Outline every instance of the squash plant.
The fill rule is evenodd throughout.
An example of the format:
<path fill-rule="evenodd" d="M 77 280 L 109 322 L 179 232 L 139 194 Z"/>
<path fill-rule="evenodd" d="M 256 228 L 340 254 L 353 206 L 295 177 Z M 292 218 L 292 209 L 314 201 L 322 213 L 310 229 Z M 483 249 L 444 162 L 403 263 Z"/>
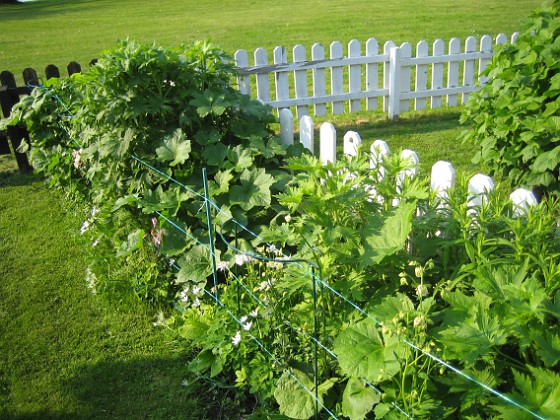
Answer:
<path fill-rule="evenodd" d="M 487 165 L 493 172 L 510 180 L 512 185 L 532 188 L 540 195 L 548 193 L 557 195 L 560 189 L 559 171 L 560 167 L 560 63 L 558 59 L 560 48 L 560 0 L 547 1 L 526 20 L 518 38 L 514 43 L 497 46 L 497 51 L 484 73 L 489 82 L 470 97 L 460 120 L 472 126 L 463 135 L 464 141 L 471 142 L 480 147 L 475 162 Z"/>
<path fill-rule="evenodd" d="M 235 71 L 227 56 L 215 46 L 201 42 L 174 48 L 165 48 L 124 40 L 102 55 L 89 72 L 62 79 L 54 79 L 37 88 L 16 107 L 11 123 L 26 123 L 31 136 L 31 161 L 36 170 L 44 174 L 52 184 L 80 191 L 97 214 L 91 219 L 92 251 L 98 278 L 109 273 L 117 255 L 126 267 L 144 245 L 145 239 L 154 243 L 161 260 L 182 257 L 180 279 L 187 277 L 205 278 L 209 264 L 204 273 L 192 273 L 188 271 L 202 257 L 209 261 L 209 254 L 184 253 L 207 239 L 207 219 L 200 209 L 203 202 L 195 193 L 202 193 L 202 168 L 206 168 L 211 196 L 225 213 L 258 231 L 260 224 L 269 219 L 274 205 L 274 195 L 285 182 L 288 172 L 280 168 L 280 162 L 291 154 L 300 154 L 303 148 L 283 146 L 269 126 L 275 121 L 270 108 L 240 93 L 231 86 Z M 123 230 L 123 217 L 114 217 L 120 211 L 129 214 L 132 221 Z M 169 270 L 167 263 L 157 263 L 164 272 Z M 194 264 L 188 260 L 194 254 Z"/>

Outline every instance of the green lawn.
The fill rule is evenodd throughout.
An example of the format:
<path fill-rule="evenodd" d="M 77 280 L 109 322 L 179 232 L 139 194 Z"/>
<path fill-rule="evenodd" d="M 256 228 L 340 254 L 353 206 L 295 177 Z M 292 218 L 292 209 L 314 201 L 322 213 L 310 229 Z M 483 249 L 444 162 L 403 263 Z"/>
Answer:
<path fill-rule="evenodd" d="M 346 43 L 352 39 L 363 41 L 375 36 L 381 43 L 390 40 L 399 43 L 408 41 L 414 44 L 422 39 L 432 42 L 439 37 L 447 41 L 452 37 L 466 38 L 471 35 L 479 37 L 484 34 L 513 33 L 518 29 L 520 20 L 541 3 L 537 0 L 506 0 L 397 0 L 383 1 L 361 0 L 287 0 L 280 2 L 257 0 L 189 0 L 141 1 L 131 0 L 112 1 L 106 0 L 41 0 L 17 5 L 0 5 L 0 70 L 9 70 L 18 74 L 26 67 L 32 67 L 42 72 L 45 66 L 51 63 L 64 68 L 73 59 L 85 65 L 104 50 L 113 46 L 116 40 L 128 37 L 141 42 L 156 42 L 163 45 L 174 45 L 198 39 L 210 39 L 232 54 L 240 47 L 251 52 L 258 47 L 272 48 L 280 44 L 290 49 L 298 43 L 310 48 L 315 41 L 327 45 L 336 40 Z"/>
<path fill-rule="evenodd" d="M 0 172 L 0 418 L 185 418 L 188 412 L 199 418 L 205 417 L 200 399 L 185 392 L 181 384 L 184 378 L 187 356 L 175 351 L 161 330 L 154 327 L 155 313 L 140 303 L 108 304 L 99 300 L 87 289 L 85 279 L 84 243 L 78 232 L 84 217 L 71 203 L 61 204 L 66 200 L 57 192 L 49 191 L 37 177 Z"/>

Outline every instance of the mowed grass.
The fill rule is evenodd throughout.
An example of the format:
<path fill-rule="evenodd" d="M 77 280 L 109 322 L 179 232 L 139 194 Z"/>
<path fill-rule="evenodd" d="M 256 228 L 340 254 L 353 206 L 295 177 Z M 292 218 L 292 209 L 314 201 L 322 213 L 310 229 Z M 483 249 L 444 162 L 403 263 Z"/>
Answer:
<path fill-rule="evenodd" d="M 242 47 L 251 53 L 256 47 L 273 48 L 280 45 L 290 49 L 298 43 L 308 47 L 317 42 L 327 45 L 334 41 L 347 42 L 354 39 L 364 42 L 372 36 L 382 43 L 391 40 L 397 43 L 407 41 L 414 44 L 423 39 L 431 43 L 438 38 L 448 41 L 452 36 L 464 39 L 468 36 L 496 35 L 502 32 L 510 35 L 518 29 L 520 20 L 540 4 L 539 0 L 393 0 L 382 1 L 362 0 L 286 0 L 279 2 L 256 0 L 170 0 L 163 1 L 137 0 L 40 0 L 16 5 L 0 5 L 0 70 L 9 70 L 19 75 L 25 67 L 33 67 L 41 73 L 46 65 L 53 64 L 63 68 L 72 60 L 85 64 L 105 50 L 113 46 L 118 39 L 128 38 L 142 42 L 155 42 L 161 45 L 175 45 L 196 40 L 211 40 L 231 54 Z"/>
<path fill-rule="evenodd" d="M 181 384 L 186 374 L 186 366 L 189 356 L 175 350 L 161 330 L 153 326 L 155 312 L 141 303 L 109 304 L 96 298 L 85 285 L 84 243 L 78 232 L 85 216 L 71 203 L 63 204 L 66 199 L 57 192 L 49 191 L 37 177 L 0 172 L 0 418 L 162 418 L 205 418 L 199 396 L 187 394 Z"/>

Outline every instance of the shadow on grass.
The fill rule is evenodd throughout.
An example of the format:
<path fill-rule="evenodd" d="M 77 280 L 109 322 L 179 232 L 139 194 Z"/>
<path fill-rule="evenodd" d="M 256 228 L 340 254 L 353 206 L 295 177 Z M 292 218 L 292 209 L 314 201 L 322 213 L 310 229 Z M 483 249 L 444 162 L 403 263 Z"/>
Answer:
<path fill-rule="evenodd" d="M 85 13 L 90 9 L 99 9 L 100 4 L 105 2 L 110 4 L 109 0 L 103 0 L 99 1 L 93 0 L 73 0 L 69 2 L 65 0 L 37 0 L 35 1 L 13 3 L 0 3 L 0 21 L 15 20 L 23 19 L 28 20 L 45 16 L 46 15 L 54 15 L 66 13 L 69 8 L 78 8 Z"/>
<path fill-rule="evenodd" d="M 167 357 L 165 358 L 146 358 L 130 361 L 103 361 L 92 365 L 74 369 L 69 375 L 70 377 L 59 384 L 53 384 L 53 392 L 59 393 L 66 403 L 69 412 L 58 412 L 45 410 L 29 413 L 7 413 L 7 417 L 0 417 L 12 419 L 83 419 L 201 419 L 208 418 L 200 398 L 189 394 L 186 388 L 180 384 L 186 374 L 186 359 L 179 357 Z"/>

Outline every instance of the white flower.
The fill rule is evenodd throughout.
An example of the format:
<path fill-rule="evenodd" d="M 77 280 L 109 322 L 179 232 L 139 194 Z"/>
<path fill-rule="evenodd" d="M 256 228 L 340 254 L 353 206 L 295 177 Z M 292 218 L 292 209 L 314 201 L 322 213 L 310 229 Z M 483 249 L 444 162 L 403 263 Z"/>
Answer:
<path fill-rule="evenodd" d="M 258 315 L 258 308 L 250 312 L 250 316 L 254 318 L 256 318 Z"/>
<path fill-rule="evenodd" d="M 247 316 L 243 316 L 240 318 L 240 322 L 243 323 L 245 323 L 247 321 L 248 317 Z"/>
<path fill-rule="evenodd" d="M 179 295 L 179 300 L 181 300 L 183 302 L 187 302 L 188 300 L 188 295 L 189 291 L 188 288 L 181 291 L 181 293 Z"/>
<path fill-rule="evenodd" d="M 229 263 L 226 261 L 220 261 L 217 265 L 217 270 L 220 271 L 224 271 L 228 269 L 229 267 Z"/>
<path fill-rule="evenodd" d="M 95 285 L 97 280 L 95 275 L 93 271 L 92 271 L 90 267 L 86 267 L 86 274 L 85 278 L 87 285 L 87 287 L 91 290 L 93 294 L 96 294 L 96 290 Z"/>
<path fill-rule="evenodd" d="M 192 305 L 194 307 L 199 307 L 201 303 L 198 297 L 196 298 L 195 299 Z"/>
<path fill-rule="evenodd" d="M 99 244 L 99 240 L 97 238 L 92 244 L 92 245 L 90 246 L 95 247 Z"/>
<path fill-rule="evenodd" d="M 247 322 L 243 324 L 243 328 L 245 331 L 249 331 L 251 328 L 253 324 L 253 323 L 254 322 L 251 321 Z"/>
<path fill-rule="evenodd" d="M 246 263 L 253 261 L 253 258 L 249 256 L 246 254 L 237 254 L 235 257 L 235 264 L 241 266 Z"/>
<path fill-rule="evenodd" d="M 80 229 L 80 234 L 84 234 L 90 228 L 91 224 L 91 220 L 89 219 L 88 219 L 84 221 Z"/>
<path fill-rule="evenodd" d="M 276 253 L 278 250 L 274 244 L 270 244 L 268 248 L 268 252 L 272 254 Z"/>
<path fill-rule="evenodd" d="M 198 295 L 202 289 L 202 288 L 198 286 L 194 286 L 192 289 L 192 293 L 196 295 Z"/>
<path fill-rule="evenodd" d="M 240 331 L 236 331 L 238 332 L 233 336 L 231 341 L 234 346 L 236 346 L 240 343 L 241 339 L 241 335 Z"/>

